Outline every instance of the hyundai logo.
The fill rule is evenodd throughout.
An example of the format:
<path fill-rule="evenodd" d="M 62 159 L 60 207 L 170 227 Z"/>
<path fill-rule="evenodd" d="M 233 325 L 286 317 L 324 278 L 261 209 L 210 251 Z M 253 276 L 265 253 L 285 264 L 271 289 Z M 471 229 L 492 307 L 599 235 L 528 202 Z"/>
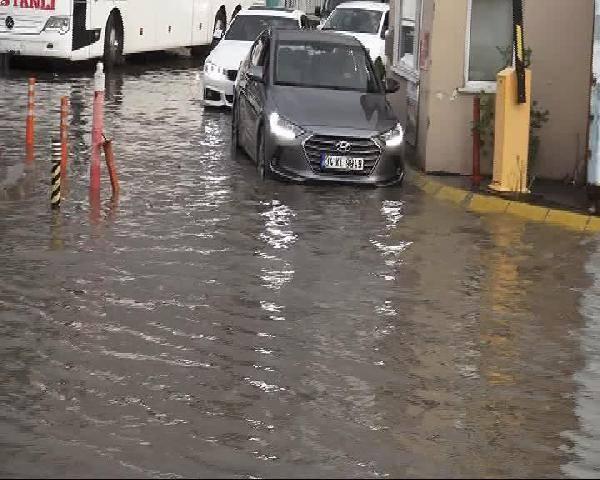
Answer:
<path fill-rule="evenodd" d="M 14 28 L 15 23 L 13 18 L 11 16 L 7 16 L 5 22 L 6 27 L 10 30 Z"/>
<path fill-rule="evenodd" d="M 336 146 L 337 151 L 344 153 L 346 153 L 350 151 L 352 147 L 351 146 L 350 142 L 346 141 L 341 141 L 337 143 Z"/>

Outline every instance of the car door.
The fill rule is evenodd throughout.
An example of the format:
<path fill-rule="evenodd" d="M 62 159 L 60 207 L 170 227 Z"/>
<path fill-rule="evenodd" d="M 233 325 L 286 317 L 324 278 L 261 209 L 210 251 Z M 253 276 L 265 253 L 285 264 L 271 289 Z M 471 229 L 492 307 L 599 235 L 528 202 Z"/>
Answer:
<path fill-rule="evenodd" d="M 257 145 L 256 131 L 258 121 L 262 112 L 264 101 L 264 90 L 265 84 L 256 80 L 250 78 L 247 74 L 248 70 L 256 66 L 260 66 L 264 68 L 269 44 L 267 35 L 263 34 L 258 38 L 253 47 L 249 58 L 248 67 L 244 72 L 243 85 L 241 80 L 241 87 L 240 122 L 242 126 L 240 133 L 244 138 L 244 144 L 247 148 L 248 152 L 253 156 L 256 151 Z"/>
<path fill-rule="evenodd" d="M 252 64 L 252 59 L 260 46 L 260 39 L 257 39 L 251 48 L 250 51 L 238 72 L 238 98 L 236 99 L 238 112 L 238 133 L 241 144 L 249 151 L 249 147 L 248 140 L 249 136 L 248 119 L 249 118 L 248 114 L 247 89 L 249 77 L 248 76 L 248 72 Z"/>

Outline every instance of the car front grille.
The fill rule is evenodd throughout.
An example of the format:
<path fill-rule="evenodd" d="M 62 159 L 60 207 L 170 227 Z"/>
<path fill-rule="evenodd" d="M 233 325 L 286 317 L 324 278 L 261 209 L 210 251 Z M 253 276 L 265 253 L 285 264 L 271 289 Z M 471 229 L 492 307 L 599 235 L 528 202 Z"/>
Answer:
<path fill-rule="evenodd" d="M 327 174 L 350 175 L 369 175 L 377 163 L 381 155 L 380 147 L 370 138 L 350 137 L 319 135 L 313 135 L 304 142 L 304 150 L 312 169 L 316 173 L 322 173 L 321 166 L 321 157 L 323 154 L 330 155 L 345 155 L 351 157 L 364 158 L 364 169 L 362 172 L 334 171 L 328 171 Z M 350 148 L 343 152 L 339 151 L 336 146 L 341 141 L 349 142 Z"/>
<path fill-rule="evenodd" d="M 236 80 L 238 71 L 236 70 L 227 70 L 227 77 L 230 81 L 234 81 Z"/>

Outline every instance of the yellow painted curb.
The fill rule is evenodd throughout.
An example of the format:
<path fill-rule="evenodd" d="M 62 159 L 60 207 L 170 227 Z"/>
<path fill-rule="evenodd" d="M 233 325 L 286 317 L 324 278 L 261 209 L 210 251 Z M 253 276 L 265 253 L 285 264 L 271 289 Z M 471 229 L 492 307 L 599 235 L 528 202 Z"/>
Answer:
<path fill-rule="evenodd" d="M 548 214 L 549 209 L 546 207 L 542 207 L 525 203 L 511 201 L 508 206 L 506 212 L 525 219 L 530 220 L 537 222 L 544 222 Z"/>
<path fill-rule="evenodd" d="M 550 209 L 546 219 L 546 223 L 558 225 L 578 231 L 584 231 L 590 220 L 590 217 L 573 212 L 554 210 Z"/>
<path fill-rule="evenodd" d="M 421 184 L 420 188 L 427 193 L 433 195 L 439 190 L 441 189 L 441 185 L 437 183 L 433 182 L 427 181 L 422 185 Z"/>
<path fill-rule="evenodd" d="M 477 194 L 473 194 L 467 190 L 447 185 L 428 178 L 420 172 L 414 171 L 408 178 L 414 184 L 426 193 L 431 195 L 438 199 L 464 206 L 468 211 L 481 214 L 496 213 L 513 215 L 532 222 L 548 224 L 579 232 L 600 233 L 600 217 L 564 210 L 548 208 L 523 202 L 506 200 L 500 197 Z"/>
<path fill-rule="evenodd" d="M 437 192 L 434 196 L 439 199 L 449 201 L 456 204 L 461 204 L 465 199 L 468 194 L 465 190 L 447 186 L 442 186 Z"/>
<path fill-rule="evenodd" d="M 467 207 L 469 211 L 480 213 L 505 213 L 508 206 L 509 202 L 505 200 L 500 198 L 487 196 L 478 194 L 474 194 L 472 198 Z"/>
<path fill-rule="evenodd" d="M 591 215 L 588 223 L 586 227 L 586 232 L 590 232 L 595 233 L 600 232 L 600 217 L 592 216 Z"/>

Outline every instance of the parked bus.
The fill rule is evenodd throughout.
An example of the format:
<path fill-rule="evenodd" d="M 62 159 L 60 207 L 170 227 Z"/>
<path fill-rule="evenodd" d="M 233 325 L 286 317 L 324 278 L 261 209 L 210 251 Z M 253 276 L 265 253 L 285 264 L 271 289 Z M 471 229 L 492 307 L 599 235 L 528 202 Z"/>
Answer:
<path fill-rule="evenodd" d="M 249 0 L 0 0 L 0 53 L 24 56 L 51 57 L 73 61 L 102 58 L 108 69 L 123 62 L 125 54 L 190 47 L 193 55 L 202 55 L 208 51 L 212 43 L 219 40 L 228 22 L 242 7 L 255 3 Z"/>

